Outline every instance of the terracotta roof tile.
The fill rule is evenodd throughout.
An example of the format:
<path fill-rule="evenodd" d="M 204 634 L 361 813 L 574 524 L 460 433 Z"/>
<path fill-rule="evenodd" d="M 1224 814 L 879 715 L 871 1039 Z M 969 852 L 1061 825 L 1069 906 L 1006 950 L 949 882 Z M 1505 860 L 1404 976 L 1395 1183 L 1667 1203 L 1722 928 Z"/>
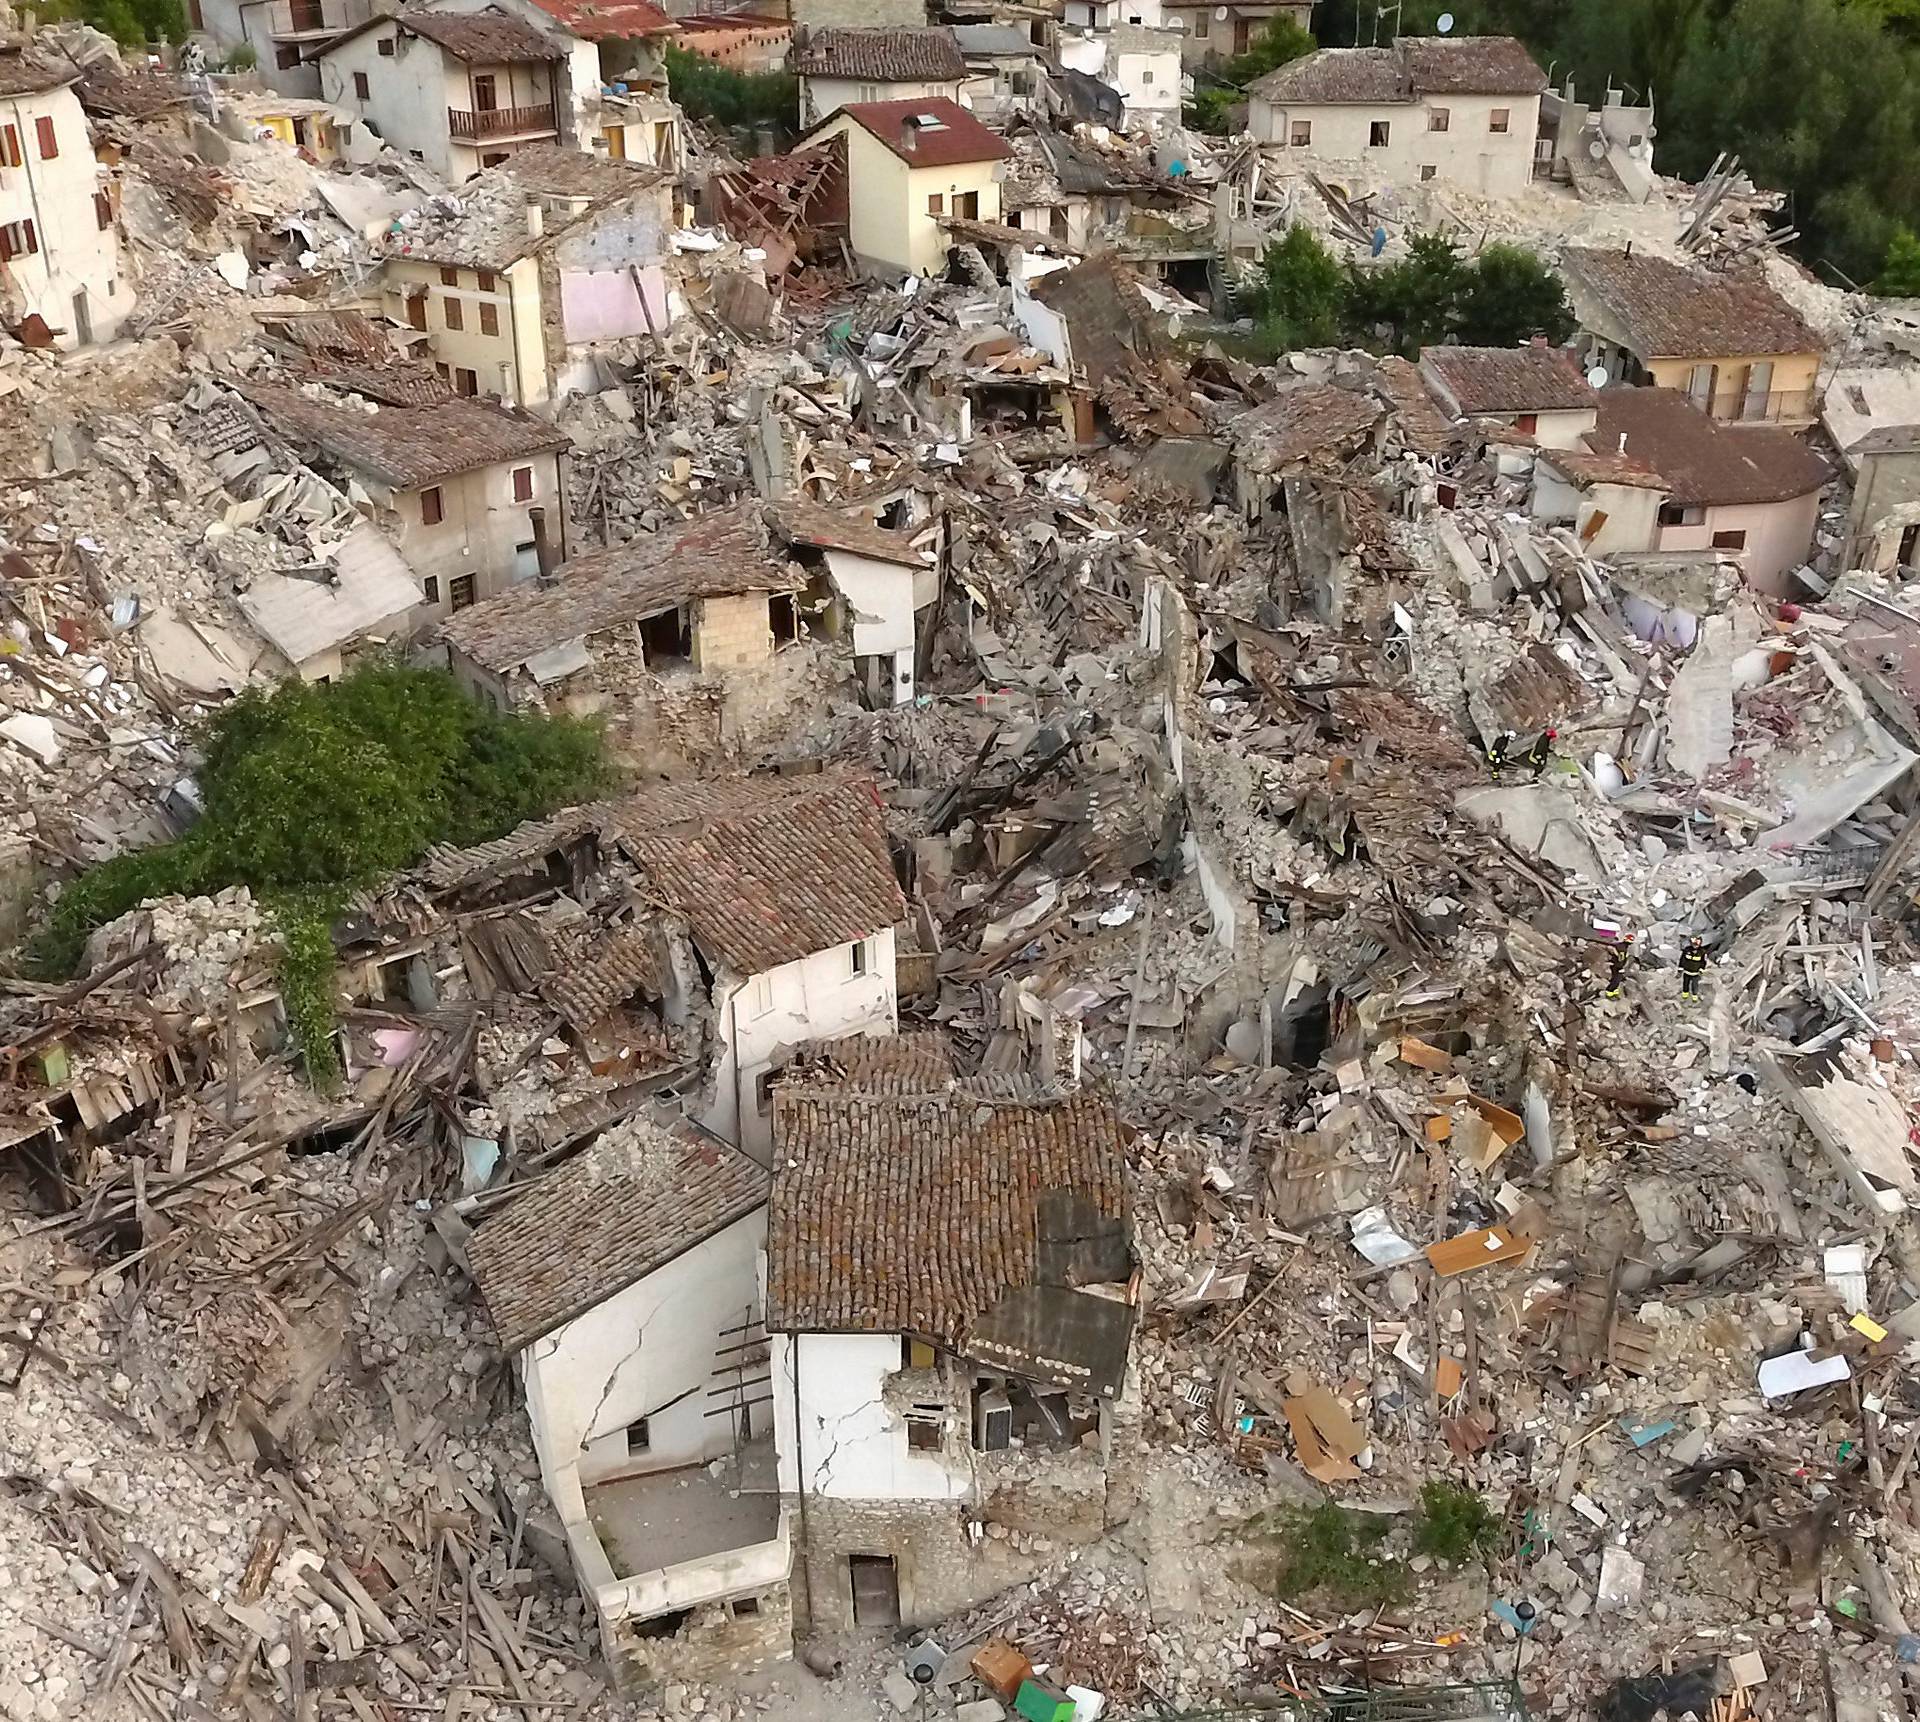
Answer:
<path fill-rule="evenodd" d="M 1567 350 L 1541 346 L 1498 348 L 1435 345 L 1423 349 L 1418 363 L 1444 404 L 1456 415 L 1583 409 L 1595 407 L 1597 397 Z"/>
<path fill-rule="evenodd" d="M 1523 44 L 1511 36 L 1470 36 L 1449 38 L 1401 37 L 1392 47 L 1323 48 L 1280 67 L 1258 79 L 1249 88 L 1249 95 L 1274 103 L 1404 103 L 1426 94 L 1536 94 L 1546 88 L 1546 78 Z"/>
<path fill-rule="evenodd" d="M 831 508 L 805 500 L 792 500 L 777 505 L 769 511 L 779 529 L 791 542 L 821 549 L 838 549 L 877 560 L 915 568 L 926 566 L 930 557 L 914 547 L 912 534 L 879 526 L 865 509 Z"/>
<path fill-rule="evenodd" d="M 434 42 L 455 58 L 469 64 L 495 64 L 519 61 L 557 62 L 565 58 L 565 53 L 550 37 L 519 19 L 491 12 L 469 14 L 411 10 L 401 13 L 397 20 L 403 28 Z"/>
<path fill-rule="evenodd" d="M 635 39 L 678 32 L 679 26 L 670 14 L 648 0 L 533 0 L 536 5 L 553 18 L 572 35 L 590 41 Z"/>
<path fill-rule="evenodd" d="M 660 997 L 663 981 L 652 925 L 629 924 L 607 933 L 577 961 L 547 977 L 541 985 L 542 996 L 576 1030 L 584 1034 L 604 1020 L 608 1014 L 639 991 Z"/>
<path fill-rule="evenodd" d="M 472 1269 L 504 1349 L 511 1354 L 592 1308 L 749 1214 L 767 1198 L 768 1174 L 744 1154 L 682 1119 L 664 1123 L 644 1115 L 619 1123 L 549 1178 L 510 1202 L 477 1228 L 467 1247 Z"/>
<path fill-rule="evenodd" d="M 877 787 L 869 778 L 827 773 L 799 778 L 737 778 L 658 786 L 621 802 L 609 824 L 660 900 L 687 920 L 702 951 L 740 977 L 752 976 L 888 929 L 906 917 L 906 905 L 893 870 Z"/>
<path fill-rule="evenodd" d="M 1282 390 L 1274 399 L 1231 419 L 1229 432 L 1236 449 L 1255 471 L 1274 472 L 1324 450 L 1339 455 L 1347 453 L 1371 432 L 1384 413 L 1381 404 L 1365 393 L 1329 384 L 1300 382 Z"/>
<path fill-rule="evenodd" d="M 495 672 L 511 671 L 545 650 L 665 611 L 696 598 L 799 590 L 804 582 L 791 567 L 769 553 L 763 531 L 752 508 L 737 507 L 702 516 L 573 558 L 559 568 L 554 584 L 543 587 L 517 586 L 460 612 L 445 622 L 440 636 L 479 666 Z"/>
<path fill-rule="evenodd" d="M 1724 426 L 1711 419 L 1677 391 L 1619 386 L 1600 391 L 1597 429 L 1587 439 L 1598 454 L 1618 453 L 1621 436 L 1626 438 L 1624 453 L 1661 475 L 1673 504 L 1715 506 L 1781 501 L 1818 491 L 1831 475 L 1826 462 L 1794 434 L 1769 427 Z"/>
<path fill-rule="evenodd" d="M 1567 250 L 1563 263 L 1577 301 L 1582 288 L 1623 327 L 1629 344 L 1643 361 L 1661 357 L 1696 358 L 1820 352 L 1824 343 L 1797 312 L 1753 268 L 1719 272 L 1682 265 L 1644 253 L 1577 248 Z"/>
<path fill-rule="evenodd" d="M 1008 1291 L 1038 1284 L 1041 1269 L 1040 1210 L 1043 1197 L 1059 1194 L 1080 1198 L 1106 1221 L 1128 1220 L 1126 1129 L 1107 1101 L 1087 1093 L 1009 1100 L 985 1085 L 956 1082 L 918 1093 L 873 1094 L 848 1088 L 784 1085 L 775 1093 L 776 1168 L 769 1217 L 767 1326 L 773 1330 L 922 1334 L 956 1347 Z"/>
<path fill-rule="evenodd" d="M 866 130 L 901 160 L 913 167 L 936 167 L 1005 159 L 1011 152 L 1006 143 L 967 111 L 947 97 L 923 97 L 906 100 L 845 105 L 809 131 L 801 142 L 845 116 Z M 915 141 L 911 149 L 902 141 L 909 128 Z"/>
<path fill-rule="evenodd" d="M 796 34 L 786 67 L 792 75 L 872 81 L 917 82 L 962 82 L 969 73 L 951 29 L 891 27 L 871 28 L 826 27 Z"/>

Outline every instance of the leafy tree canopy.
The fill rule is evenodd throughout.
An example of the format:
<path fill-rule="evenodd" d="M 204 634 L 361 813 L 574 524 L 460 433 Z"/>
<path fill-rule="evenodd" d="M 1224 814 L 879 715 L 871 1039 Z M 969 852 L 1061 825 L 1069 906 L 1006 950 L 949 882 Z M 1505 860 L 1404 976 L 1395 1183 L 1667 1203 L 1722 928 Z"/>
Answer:
<path fill-rule="evenodd" d="M 744 73 L 672 44 L 663 53 L 672 96 L 687 118 L 708 121 L 728 129 L 751 129 L 770 125 L 785 137 L 793 133 L 798 113 L 798 80 L 785 73 Z"/>

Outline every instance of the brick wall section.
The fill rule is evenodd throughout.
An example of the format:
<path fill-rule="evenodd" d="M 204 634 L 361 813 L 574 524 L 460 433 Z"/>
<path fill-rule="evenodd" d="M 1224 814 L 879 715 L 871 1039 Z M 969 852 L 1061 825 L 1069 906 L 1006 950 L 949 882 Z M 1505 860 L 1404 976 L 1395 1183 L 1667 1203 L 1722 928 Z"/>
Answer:
<path fill-rule="evenodd" d="M 793 1640 L 793 1604 L 789 1587 L 782 1585 L 758 1594 L 758 1612 L 750 1616 L 730 1615 L 726 1604 L 698 1605 L 674 1634 L 658 1637 L 645 1636 L 632 1621 L 602 1621 L 603 1648 L 616 1691 L 629 1703 L 657 1699 L 661 1687 L 674 1682 L 713 1683 L 791 1656 Z"/>
<path fill-rule="evenodd" d="M 771 657 L 773 648 L 766 593 L 702 599 L 695 606 L 692 629 L 695 666 L 702 675 L 761 664 Z"/>

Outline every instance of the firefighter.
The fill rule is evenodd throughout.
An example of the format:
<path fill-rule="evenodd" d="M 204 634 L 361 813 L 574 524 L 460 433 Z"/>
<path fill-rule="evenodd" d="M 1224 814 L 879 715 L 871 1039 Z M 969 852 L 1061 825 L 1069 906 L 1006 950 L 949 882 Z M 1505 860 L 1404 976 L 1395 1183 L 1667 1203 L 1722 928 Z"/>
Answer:
<path fill-rule="evenodd" d="M 1697 999 L 1700 978 L 1707 966 L 1707 955 L 1703 940 L 1697 935 L 1689 939 L 1679 959 L 1679 967 L 1681 975 L 1681 998 L 1688 1000 Z"/>
<path fill-rule="evenodd" d="M 1492 776 L 1498 780 L 1504 767 L 1508 764 L 1515 737 L 1512 731 L 1500 732 L 1492 741 L 1485 744 L 1485 754 Z"/>
<path fill-rule="evenodd" d="M 1533 779 L 1537 781 L 1551 761 L 1552 745 L 1557 738 L 1557 729 L 1547 726 L 1533 743 L 1525 757 L 1526 764 L 1530 767 Z"/>
<path fill-rule="evenodd" d="M 1608 977 L 1604 996 L 1609 999 L 1620 998 L 1624 978 L 1631 964 L 1635 935 L 1631 932 L 1624 932 L 1618 941 L 1608 948 Z"/>

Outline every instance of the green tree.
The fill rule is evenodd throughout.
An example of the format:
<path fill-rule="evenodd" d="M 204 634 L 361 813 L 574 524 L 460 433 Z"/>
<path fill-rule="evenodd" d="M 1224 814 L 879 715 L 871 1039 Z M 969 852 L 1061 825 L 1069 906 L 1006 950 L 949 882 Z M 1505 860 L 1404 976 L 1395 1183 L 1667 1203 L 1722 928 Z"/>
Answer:
<path fill-rule="evenodd" d="M 1920 297 L 1920 239 L 1910 227 L 1903 224 L 1896 228 L 1889 242 L 1879 275 L 1872 289 L 1879 294 L 1901 297 Z"/>
<path fill-rule="evenodd" d="M 1282 15 L 1274 18 L 1252 39 L 1245 51 L 1227 60 L 1220 69 L 1221 79 L 1236 89 L 1243 90 L 1258 78 L 1315 50 L 1317 45 L 1313 36 L 1290 17 Z"/>
<path fill-rule="evenodd" d="M 1576 327 L 1561 278 L 1534 254 L 1511 244 L 1496 242 L 1485 247 L 1465 269 L 1455 309 L 1454 328 L 1463 344 L 1487 346 L 1514 346 L 1541 334 L 1554 344 L 1565 343 Z"/>
<path fill-rule="evenodd" d="M 1268 244 L 1257 276 L 1247 296 L 1248 309 L 1278 350 L 1330 345 L 1338 339 L 1347 316 L 1347 279 L 1341 266 L 1308 227 L 1296 223 L 1282 239 Z"/>
<path fill-rule="evenodd" d="M 182 42 L 188 33 L 188 21 L 181 0 L 48 0 L 33 9 L 45 22 L 78 21 L 94 26 L 125 47 L 138 47 L 151 42 Z"/>
<path fill-rule="evenodd" d="M 687 118 L 708 121 L 728 129 L 772 128 L 783 137 L 793 136 L 798 113 L 798 80 L 785 73 L 747 74 L 670 44 L 663 55 L 673 99 Z"/>
<path fill-rule="evenodd" d="M 1412 235 L 1407 256 L 1379 268 L 1350 263 L 1347 312 L 1350 325 L 1365 339 L 1377 338 L 1377 331 L 1387 329 L 1386 345 L 1408 357 L 1452 332 L 1460 299 L 1470 274 L 1455 244 L 1443 234 L 1423 233 Z"/>

